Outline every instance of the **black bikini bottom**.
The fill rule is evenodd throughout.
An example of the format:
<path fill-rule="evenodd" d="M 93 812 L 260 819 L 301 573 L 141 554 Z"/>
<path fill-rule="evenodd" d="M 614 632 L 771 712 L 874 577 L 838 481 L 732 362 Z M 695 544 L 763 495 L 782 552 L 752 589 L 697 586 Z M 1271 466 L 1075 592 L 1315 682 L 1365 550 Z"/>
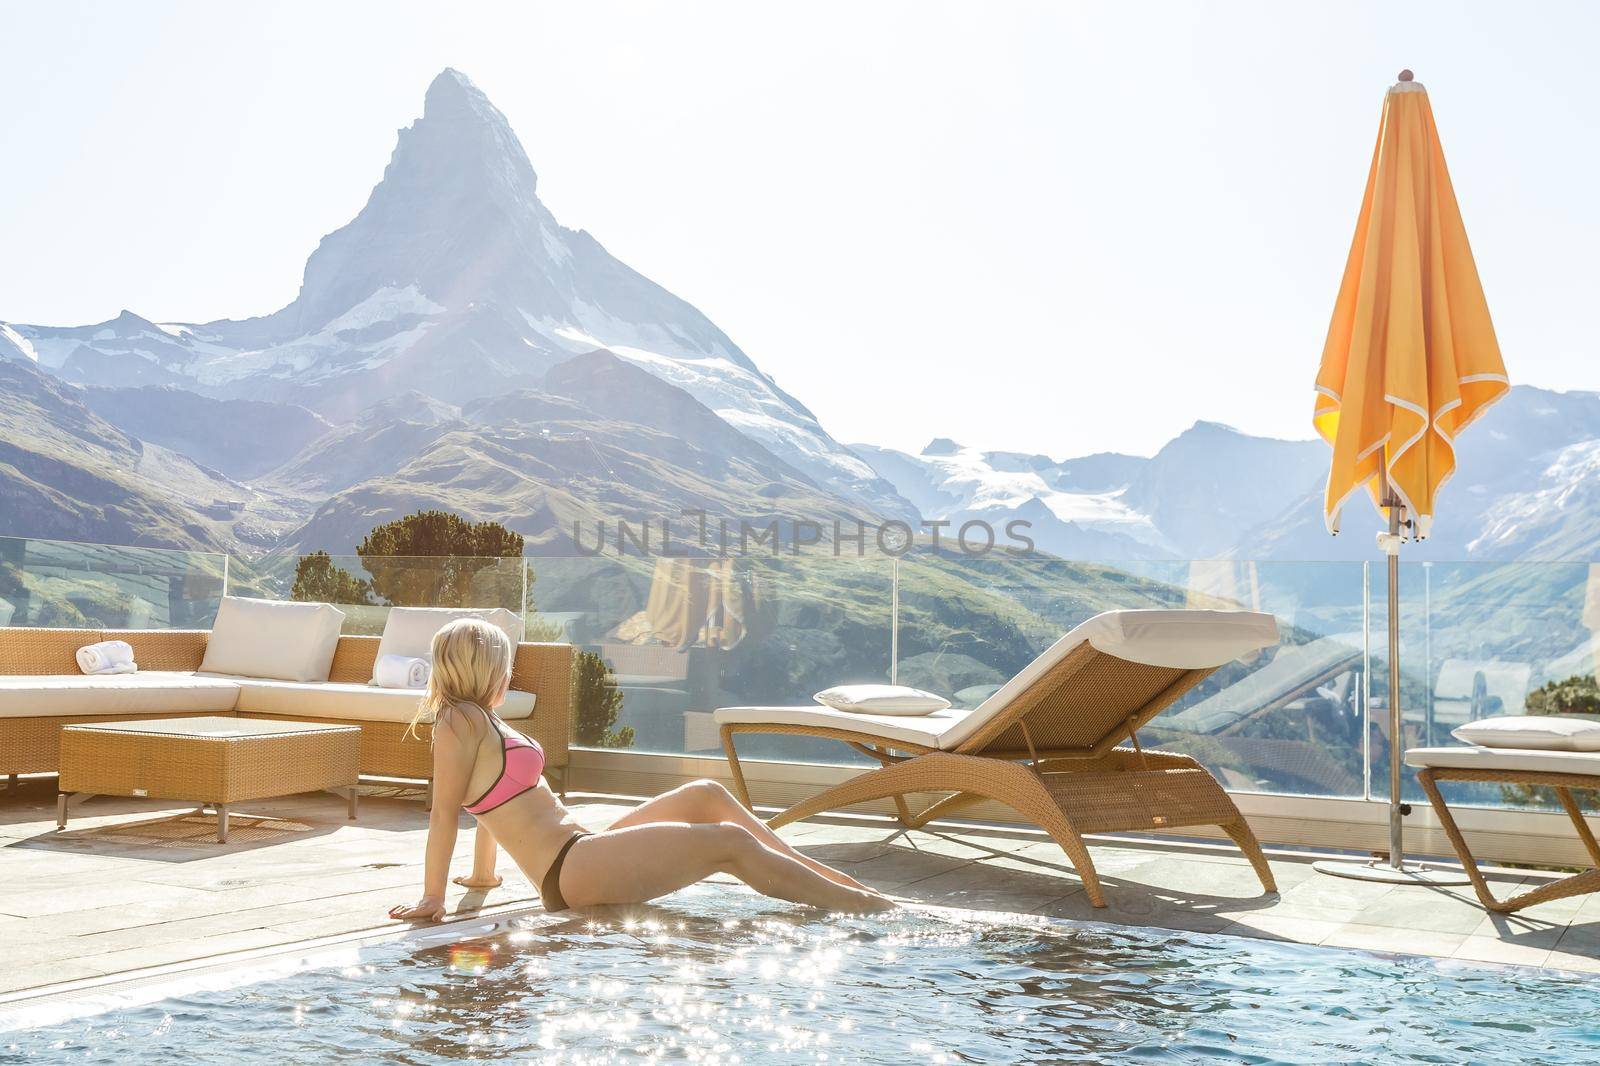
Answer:
<path fill-rule="evenodd" d="M 555 858 L 545 874 L 539 887 L 539 892 L 545 911 L 556 912 L 570 909 L 560 890 L 560 875 L 568 852 L 577 841 L 589 834 L 585 831 L 580 830 L 573 833 L 564 843 L 558 851 Z"/>

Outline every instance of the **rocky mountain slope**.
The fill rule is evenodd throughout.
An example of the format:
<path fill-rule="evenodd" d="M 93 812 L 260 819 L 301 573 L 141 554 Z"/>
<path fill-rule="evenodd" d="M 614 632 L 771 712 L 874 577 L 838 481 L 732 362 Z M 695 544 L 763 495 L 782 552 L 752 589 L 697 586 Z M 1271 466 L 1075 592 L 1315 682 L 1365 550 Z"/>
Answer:
<path fill-rule="evenodd" d="M 219 474 L 170 449 L 131 437 L 86 406 L 80 391 L 40 372 L 27 362 L 0 359 L 0 535 L 172 548 L 209 550 L 273 543 L 294 519 L 275 500 Z"/>
<path fill-rule="evenodd" d="M 686 509 L 756 523 L 849 516 L 849 506 L 761 445 L 739 433 L 693 397 L 606 351 L 595 351 L 562 363 L 546 378 L 545 390 L 527 389 L 470 402 L 455 415 L 427 423 L 389 417 L 385 430 L 368 431 L 370 439 L 386 439 L 389 447 L 362 454 L 362 462 L 382 466 L 328 498 L 283 546 L 348 553 L 372 526 L 421 508 L 441 507 L 499 521 L 526 536 L 533 552 L 571 552 L 575 522 L 583 545 L 592 548 L 602 522 L 613 547 L 619 518 L 638 530 L 641 518 L 651 519 L 653 543 L 659 549 L 660 518 L 673 520 L 676 551 L 695 524 L 680 517 Z M 340 430 L 310 447 L 275 476 L 285 485 L 321 468 L 350 469 L 340 458 L 359 431 Z"/>
<path fill-rule="evenodd" d="M 233 479 L 252 479 L 277 468 L 300 449 L 333 428 L 329 422 L 303 407 L 255 400 L 216 400 L 173 385 L 120 388 L 88 385 L 82 392 L 83 401 L 97 414 L 134 437 L 179 451 Z"/>

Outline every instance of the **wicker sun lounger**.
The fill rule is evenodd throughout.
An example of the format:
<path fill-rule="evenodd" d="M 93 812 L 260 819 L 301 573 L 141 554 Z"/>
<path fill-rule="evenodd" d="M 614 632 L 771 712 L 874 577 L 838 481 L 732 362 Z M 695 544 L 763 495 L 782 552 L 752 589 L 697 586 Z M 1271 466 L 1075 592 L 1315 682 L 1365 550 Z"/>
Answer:
<path fill-rule="evenodd" d="M 1419 770 L 1418 777 L 1483 906 L 1494 913 L 1509 913 L 1543 902 L 1600 891 L 1600 846 L 1571 790 L 1600 791 L 1600 752 L 1586 752 L 1459 746 L 1409 749 L 1405 753 L 1405 763 Z M 1539 786 L 1553 788 L 1596 869 L 1582 871 L 1499 901 L 1493 894 L 1437 785 L 1442 781 L 1452 781 Z"/>
<path fill-rule="evenodd" d="M 983 799 L 999 801 L 1032 819 L 1062 847 L 1082 879 L 1088 900 L 1097 908 L 1107 905 L 1083 834 L 1216 825 L 1246 854 L 1268 893 L 1277 888 L 1257 840 L 1238 809 L 1211 774 L 1189 756 L 1141 749 L 1136 731 L 1223 664 L 1278 641 L 1273 617 L 1248 611 L 1108 611 L 1071 630 L 973 711 L 948 710 L 921 717 L 892 717 L 842 712 L 823 707 L 727 707 L 715 712 L 737 792 L 748 807 L 750 800 L 733 741 L 738 733 L 781 734 L 838 739 L 883 764 L 772 817 L 774 827 L 839 807 L 893 797 L 902 823 L 912 829 Z M 947 793 L 915 814 L 907 807 L 907 794 Z"/>

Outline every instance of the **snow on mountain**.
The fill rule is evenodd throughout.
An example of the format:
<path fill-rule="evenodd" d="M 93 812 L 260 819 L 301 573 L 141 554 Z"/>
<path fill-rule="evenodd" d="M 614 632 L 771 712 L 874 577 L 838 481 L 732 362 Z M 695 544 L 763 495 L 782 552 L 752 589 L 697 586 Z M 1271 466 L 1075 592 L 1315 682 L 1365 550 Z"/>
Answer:
<path fill-rule="evenodd" d="M 39 357 L 31 342 L 9 325 L 0 324 L 0 358 L 38 363 Z"/>
<path fill-rule="evenodd" d="M 447 69 L 428 87 L 422 117 L 402 131 L 382 179 L 354 220 L 324 238 L 309 257 L 295 301 L 270 315 L 239 321 L 158 324 L 126 312 L 110 322 L 81 327 L 5 326 L 0 351 L 14 349 L 68 380 L 105 385 L 179 384 L 220 398 L 247 397 L 302 405 L 336 421 L 350 418 L 387 396 L 415 389 L 456 405 L 501 390 L 538 385 L 551 366 L 600 346 L 686 391 L 734 426 L 839 495 L 880 513 L 904 513 L 907 505 L 868 466 L 830 437 L 810 411 L 775 385 L 738 346 L 697 309 L 612 257 L 591 234 L 561 226 L 537 196 L 537 176 L 507 120 L 463 74 Z"/>
<path fill-rule="evenodd" d="M 982 520 L 1002 531 L 1007 521 L 1020 519 L 1032 523 L 1029 532 L 1039 549 L 1061 556 L 1080 558 L 1138 558 L 1175 556 L 1180 550 L 1147 516 L 1127 506 L 1121 496 L 1146 461 L 1128 456 L 1105 454 L 1060 462 L 1045 456 L 1008 452 L 985 452 L 938 437 L 917 456 L 861 443 L 851 447 L 917 507 L 924 521 L 944 520 L 955 530 L 962 522 Z"/>
<path fill-rule="evenodd" d="M 1600 439 L 1579 442 L 1562 449 L 1531 490 L 1505 495 L 1491 505 L 1483 515 L 1480 533 L 1467 545 L 1470 553 L 1522 559 L 1538 558 L 1557 559 L 1595 556 L 1596 517 L 1600 512 Z"/>

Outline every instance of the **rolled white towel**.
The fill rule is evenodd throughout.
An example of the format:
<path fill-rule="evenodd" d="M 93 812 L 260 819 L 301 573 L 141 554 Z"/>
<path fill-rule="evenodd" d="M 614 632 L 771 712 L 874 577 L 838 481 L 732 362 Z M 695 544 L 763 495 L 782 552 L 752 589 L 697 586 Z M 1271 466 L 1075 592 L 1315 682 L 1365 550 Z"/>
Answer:
<path fill-rule="evenodd" d="M 372 684 L 384 688 L 420 689 L 427 685 L 431 667 L 427 659 L 386 653 L 376 659 Z"/>
<path fill-rule="evenodd" d="M 133 651 L 127 641 L 111 640 L 88 645 L 77 650 L 75 658 L 83 674 L 128 673 L 137 671 Z"/>

